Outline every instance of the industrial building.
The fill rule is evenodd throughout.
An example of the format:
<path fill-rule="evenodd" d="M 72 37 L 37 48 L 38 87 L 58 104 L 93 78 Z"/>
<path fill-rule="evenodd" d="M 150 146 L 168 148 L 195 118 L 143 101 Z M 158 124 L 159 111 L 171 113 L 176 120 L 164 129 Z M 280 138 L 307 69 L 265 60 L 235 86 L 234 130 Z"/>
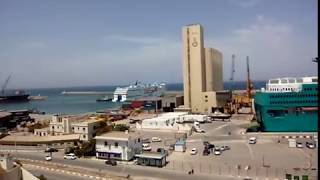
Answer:
<path fill-rule="evenodd" d="M 227 97 L 229 96 L 228 92 L 224 91 L 223 92 L 222 64 L 222 53 L 217 50 L 213 48 L 204 48 L 203 31 L 203 27 L 199 24 L 191 24 L 183 27 L 183 70 L 184 92 L 184 105 L 183 109 L 189 110 L 193 113 L 208 113 L 212 112 L 212 109 L 220 106 L 218 100 L 222 99 L 217 96 L 223 96 Z"/>

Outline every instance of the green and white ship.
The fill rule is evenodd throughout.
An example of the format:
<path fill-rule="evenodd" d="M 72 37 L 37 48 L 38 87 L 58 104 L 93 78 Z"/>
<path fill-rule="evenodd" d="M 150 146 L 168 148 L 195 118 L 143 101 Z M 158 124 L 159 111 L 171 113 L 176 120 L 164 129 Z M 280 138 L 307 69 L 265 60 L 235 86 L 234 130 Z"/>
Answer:
<path fill-rule="evenodd" d="M 282 78 L 272 79 L 267 82 L 265 90 L 263 87 L 260 92 L 256 92 L 254 99 L 254 106 L 256 113 L 256 117 L 261 126 L 263 131 L 270 132 L 318 132 L 318 77 L 303 77 L 301 78 Z"/>

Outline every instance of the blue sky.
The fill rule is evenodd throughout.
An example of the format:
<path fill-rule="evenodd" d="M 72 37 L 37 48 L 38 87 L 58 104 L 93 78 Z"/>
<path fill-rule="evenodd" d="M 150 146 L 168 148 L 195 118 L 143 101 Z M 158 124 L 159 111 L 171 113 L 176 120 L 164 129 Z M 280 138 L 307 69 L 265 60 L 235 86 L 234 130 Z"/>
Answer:
<path fill-rule="evenodd" d="M 182 27 L 187 24 L 200 23 L 204 28 L 205 46 L 219 49 L 223 54 L 223 66 L 224 80 L 230 79 L 231 59 L 232 52 L 236 55 L 236 65 L 235 80 L 242 80 L 246 79 L 245 68 L 245 56 L 250 56 L 251 76 L 253 80 L 263 80 L 275 77 L 317 75 L 317 66 L 310 60 L 317 55 L 317 0 L 212 0 L 192 1 L 164 0 L 160 1 L 140 0 L 133 1 L 127 0 L 96 0 L 92 1 L 76 0 L 60 1 L 30 0 L 26 1 L 10 0 L 0 0 L 0 85 L 4 82 L 7 76 L 11 73 L 12 77 L 8 88 L 54 87 L 128 84 L 139 80 L 146 83 L 155 81 L 169 83 L 182 82 Z"/>

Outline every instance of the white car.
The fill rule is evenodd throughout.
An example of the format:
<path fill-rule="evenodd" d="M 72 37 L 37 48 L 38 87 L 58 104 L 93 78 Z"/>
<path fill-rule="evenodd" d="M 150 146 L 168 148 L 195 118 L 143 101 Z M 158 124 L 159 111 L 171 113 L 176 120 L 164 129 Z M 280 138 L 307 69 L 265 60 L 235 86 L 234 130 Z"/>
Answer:
<path fill-rule="evenodd" d="M 75 154 L 73 153 L 68 153 L 70 154 L 66 154 L 64 157 L 64 159 L 75 160 L 76 158 Z"/>
<path fill-rule="evenodd" d="M 197 153 L 197 149 L 196 148 L 192 148 L 192 150 L 190 152 L 191 155 L 196 155 Z"/>
<path fill-rule="evenodd" d="M 248 143 L 251 144 L 256 144 L 257 139 L 255 138 L 257 137 L 250 137 Z"/>
<path fill-rule="evenodd" d="M 46 161 L 51 161 L 52 159 L 53 158 L 49 155 L 48 154 L 45 158 Z"/>
<path fill-rule="evenodd" d="M 296 145 L 297 148 L 303 148 L 303 144 L 299 142 L 297 142 Z"/>
<path fill-rule="evenodd" d="M 221 151 L 219 150 L 215 150 L 214 153 L 216 155 L 221 155 Z"/>
<path fill-rule="evenodd" d="M 151 151 L 152 149 L 150 145 L 146 143 L 143 143 L 142 146 L 142 150 L 147 151 Z"/>
<path fill-rule="evenodd" d="M 152 139 L 152 142 L 161 142 L 162 140 L 158 137 L 152 137 L 151 141 Z"/>

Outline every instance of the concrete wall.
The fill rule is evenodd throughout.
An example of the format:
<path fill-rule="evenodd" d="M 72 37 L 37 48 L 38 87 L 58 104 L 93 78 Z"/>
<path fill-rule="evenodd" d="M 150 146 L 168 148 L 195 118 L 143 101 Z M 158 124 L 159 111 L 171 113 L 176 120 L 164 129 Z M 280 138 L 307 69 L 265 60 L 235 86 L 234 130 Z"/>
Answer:
<path fill-rule="evenodd" d="M 224 89 L 223 86 L 223 57 L 221 52 L 213 48 L 211 48 L 213 56 L 213 70 L 212 68 L 213 76 L 213 91 L 220 91 Z M 208 89 L 207 91 L 209 91 Z"/>
<path fill-rule="evenodd" d="M 21 180 L 22 178 L 22 173 L 20 167 L 21 166 L 16 166 L 12 168 L 8 170 L 7 170 L 3 173 L 0 174 L 0 179 L 3 180 Z"/>
<path fill-rule="evenodd" d="M 204 105 L 203 103 L 204 107 L 204 112 L 206 113 L 210 113 L 212 109 L 212 107 L 217 107 L 217 101 L 216 92 L 214 91 L 210 91 L 212 92 L 205 92 L 203 93 Z"/>
<path fill-rule="evenodd" d="M 21 166 L 23 180 L 39 180 L 39 179 L 29 172 L 23 168 Z"/>

